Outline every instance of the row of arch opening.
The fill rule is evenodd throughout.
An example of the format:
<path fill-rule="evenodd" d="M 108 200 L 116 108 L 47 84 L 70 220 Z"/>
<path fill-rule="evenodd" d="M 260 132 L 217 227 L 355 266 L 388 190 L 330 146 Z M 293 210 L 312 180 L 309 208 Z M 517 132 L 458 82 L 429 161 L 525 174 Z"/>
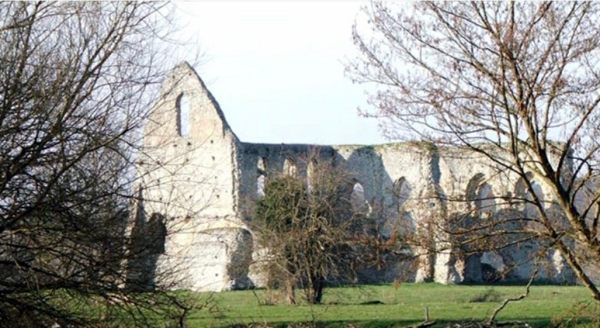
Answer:
<path fill-rule="evenodd" d="M 527 180 L 520 178 L 514 186 L 514 193 L 499 197 L 495 194 L 494 189 L 483 173 L 477 173 L 468 181 L 464 194 L 468 209 L 480 216 L 486 218 L 494 215 L 498 206 L 506 201 L 520 204 L 518 208 L 528 216 L 535 216 L 537 212 L 535 197 L 539 203 L 544 203 L 544 194 L 541 185 L 533 179 L 531 173 L 527 173 Z M 392 206 L 402 208 L 411 196 L 412 188 L 404 176 L 393 182 L 390 192 Z M 364 184 L 355 178 L 349 198 L 354 208 L 370 207 L 370 202 Z M 266 159 L 261 157 L 257 162 L 256 195 L 260 197 L 264 196 L 264 190 L 268 169 Z M 281 173 L 293 176 L 298 176 L 298 168 L 296 162 L 290 158 L 285 158 Z M 311 178 L 314 172 L 317 162 L 313 160 L 307 164 L 306 171 L 307 184 L 310 190 Z M 529 187 L 525 181 L 529 181 Z"/>

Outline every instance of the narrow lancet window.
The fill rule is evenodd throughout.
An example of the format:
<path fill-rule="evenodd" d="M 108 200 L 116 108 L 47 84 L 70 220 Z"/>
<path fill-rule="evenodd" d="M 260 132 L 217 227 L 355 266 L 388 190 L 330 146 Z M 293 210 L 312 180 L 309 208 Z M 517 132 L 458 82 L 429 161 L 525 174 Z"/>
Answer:
<path fill-rule="evenodd" d="M 178 132 L 179 136 L 184 137 L 188 137 L 190 132 L 190 112 L 188 99 L 186 95 L 182 93 L 177 99 L 177 124 Z"/>
<path fill-rule="evenodd" d="M 355 182 L 353 186 L 351 195 L 350 196 L 350 201 L 354 212 L 356 213 L 365 214 L 368 209 L 368 204 L 366 200 L 363 186 L 359 182 Z"/>
<path fill-rule="evenodd" d="M 400 177 L 393 185 L 393 195 L 395 198 L 398 208 L 401 208 L 408 199 L 410 194 L 410 189 L 406 180 L 404 177 Z"/>
<path fill-rule="evenodd" d="M 262 157 L 258 159 L 257 164 L 257 173 L 256 190 L 257 196 L 260 198 L 265 196 L 264 191 L 266 180 L 267 168 L 266 159 Z"/>

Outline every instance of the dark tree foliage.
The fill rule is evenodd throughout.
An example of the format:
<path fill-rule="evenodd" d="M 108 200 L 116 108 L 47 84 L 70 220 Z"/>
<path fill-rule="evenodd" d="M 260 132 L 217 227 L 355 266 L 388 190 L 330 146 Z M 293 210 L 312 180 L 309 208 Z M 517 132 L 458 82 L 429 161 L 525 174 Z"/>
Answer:
<path fill-rule="evenodd" d="M 125 233 L 132 197 L 132 163 L 136 145 L 137 130 L 149 105 L 149 94 L 162 76 L 158 43 L 163 31 L 163 4 L 136 2 L 1 2 L 0 7 L 0 322 L 18 326 L 51 326 L 56 323 L 82 325 L 100 322 L 148 318 L 151 313 L 163 311 L 162 318 L 180 313 L 173 305 L 178 301 L 163 293 L 134 294 L 124 287 L 124 263 L 135 254 L 127 251 Z"/>
<path fill-rule="evenodd" d="M 283 289 L 287 303 L 295 303 L 294 290 L 297 286 L 303 289 L 307 302 L 315 304 L 322 302 L 323 290 L 328 282 L 350 281 L 355 278 L 356 270 L 378 250 L 371 248 L 363 229 L 370 225 L 370 219 L 358 213 L 353 213 L 350 197 L 352 189 L 352 180 L 347 174 L 320 163 L 313 171 L 307 182 L 297 177 L 286 175 L 269 178 L 264 189 L 264 196 L 257 202 L 255 217 L 253 223 L 260 245 L 268 250 L 267 260 L 264 267 L 271 284 Z"/>

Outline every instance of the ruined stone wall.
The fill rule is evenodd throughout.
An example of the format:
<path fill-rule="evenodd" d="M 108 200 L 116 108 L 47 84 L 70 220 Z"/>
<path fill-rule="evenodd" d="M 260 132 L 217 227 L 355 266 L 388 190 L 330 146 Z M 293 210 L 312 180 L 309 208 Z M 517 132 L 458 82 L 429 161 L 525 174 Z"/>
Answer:
<path fill-rule="evenodd" d="M 472 211 L 482 218 L 510 214 L 517 209 L 508 205 L 497 205 L 468 200 L 482 194 L 509 196 L 518 192 L 518 179 L 509 173 L 500 171 L 488 159 L 464 149 L 436 147 L 432 144 L 415 142 L 386 144 L 373 146 L 349 145 L 322 146 L 316 145 L 260 144 L 240 142 L 228 125 L 216 101 L 190 66 L 182 63 L 166 80 L 159 100 L 153 109 L 144 132 L 144 147 L 139 166 L 144 203 L 143 211 L 148 217 L 157 212 L 164 216 L 166 229 L 165 250 L 156 263 L 157 270 L 177 272 L 178 286 L 198 290 L 221 290 L 262 284 L 260 274 L 251 270 L 260 253 L 247 224 L 252 218 L 254 202 L 260 197 L 261 187 L 267 177 L 287 172 L 306 178 L 310 169 L 306 160 L 316 153 L 319 161 L 328 161 L 352 175 L 363 191 L 364 198 L 382 236 L 390 236 L 395 233 L 413 236 L 430 224 L 442 222 L 451 215 Z M 535 245 L 525 244 L 499 252 L 468 256 L 453 248 L 449 237 L 437 229 L 431 245 L 443 250 L 437 255 L 422 255 L 409 263 L 400 261 L 388 263 L 386 268 L 368 274 L 372 282 L 390 281 L 399 278 L 410 281 L 435 281 L 443 283 L 482 282 L 482 267 L 500 270 L 505 266 L 521 261 L 534 251 Z M 532 266 L 522 265 L 507 278 L 515 280 L 529 279 Z M 185 114 L 189 122 L 189 130 L 183 130 L 181 117 Z M 189 108 L 183 113 L 182 97 L 187 98 Z M 546 278 L 555 278 L 558 272 L 547 272 Z M 411 251 L 419 255 L 423 250 L 416 248 Z"/>
<path fill-rule="evenodd" d="M 225 121 L 218 105 L 203 83 L 189 65 L 183 64 L 175 69 L 164 82 L 159 100 L 152 110 L 144 131 L 144 142 L 138 167 L 145 206 L 144 211 L 149 217 L 154 213 L 164 214 L 167 231 L 165 252 L 158 260 L 157 269 L 165 273 L 174 272 L 179 286 L 200 290 L 220 290 L 246 284 L 239 276 L 239 269 L 229 267 L 232 258 L 250 260 L 240 255 L 239 242 L 247 243 L 248 234 L 238 213 L 239 204 L 237 154 L 238 140 Z M 188 124 L 187 133 L 182 133 L 180 117 L 183 104 L 187 106 Z"/>

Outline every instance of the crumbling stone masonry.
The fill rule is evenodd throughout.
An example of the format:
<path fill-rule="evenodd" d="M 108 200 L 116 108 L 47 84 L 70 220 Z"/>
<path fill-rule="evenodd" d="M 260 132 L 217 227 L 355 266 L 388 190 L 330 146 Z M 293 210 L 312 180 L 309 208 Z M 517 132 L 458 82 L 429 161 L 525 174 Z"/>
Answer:
<path fill-rule="evenodd" d="M 426 223 L 468 210 L 470 206 L 481 208 L 473 212 L 484 218 L 517 209 L 494 204 L 492 200 L 452 203 L 443 200 L 459 197 L 476 200 L 498 195 L 510 195 L 520 191 L 517 179 L 506 175 L 498 176 L 496 167 L 486 159 L 462 149 L 442 148 L 426 143 L 395 143 L 370 146 L 353 145 L 255 144 L 240 141 L 229 126 L 218 104 L 196 73 L 186 62 L 175 68 L 165 79 L 159 99 L 152 110 L 144 130 L 143 150 L 140 155 L 138 169 L 142 200 L 135 206 L 138 210 L 132 231 L 144 234 L 143 225 L 156 225 L 156 218 L 162 218 L 164 227 L 152 231 L 164 231 L 167 236 L 151 239 L 164 241 L 150 261 L 141 262 L 151 266 L 151 277 L 168 276 L 176 287 L 204 291 L 216 291 L 261 285 L 260 274 L 253 271 L 253 261 L 259 252 L 247 223 L 253 214 L 248 204 L 260 197 L 266 176 L 275 172 L 288 172 L 306 177 L 311 165 L 302 161 L 309 152 L 317 151 L 319 156 L 352 173 L 357 182 L 354 189 L 360 199 L 376 212 L 383 236 L 399 230 L 412 235 Z M 522 262 L 533 250 L 536 245 L 524 244 L 502 251 L 485 253 L 467 257 L 449 249 L 434 256 L 423 256 L 411 265 L 398 261 L 370 276 L 379 282 L 391 281 L 399 277 L 411 281 L 431 280 L 442 283 L 483 282 L 491 274 L 515 263 L 520 265 L 503 280 L 527 280 L 532 272 L 532 265 Z M 573 282 L 572 274 L 566 268 L 559 254 L 550 257 L 550 266 L 541 277 L 555 282 Z M 540 195 L 550 197 L 541 187 Z M 433 236 L 433 243 L 443 239 Z"/>

